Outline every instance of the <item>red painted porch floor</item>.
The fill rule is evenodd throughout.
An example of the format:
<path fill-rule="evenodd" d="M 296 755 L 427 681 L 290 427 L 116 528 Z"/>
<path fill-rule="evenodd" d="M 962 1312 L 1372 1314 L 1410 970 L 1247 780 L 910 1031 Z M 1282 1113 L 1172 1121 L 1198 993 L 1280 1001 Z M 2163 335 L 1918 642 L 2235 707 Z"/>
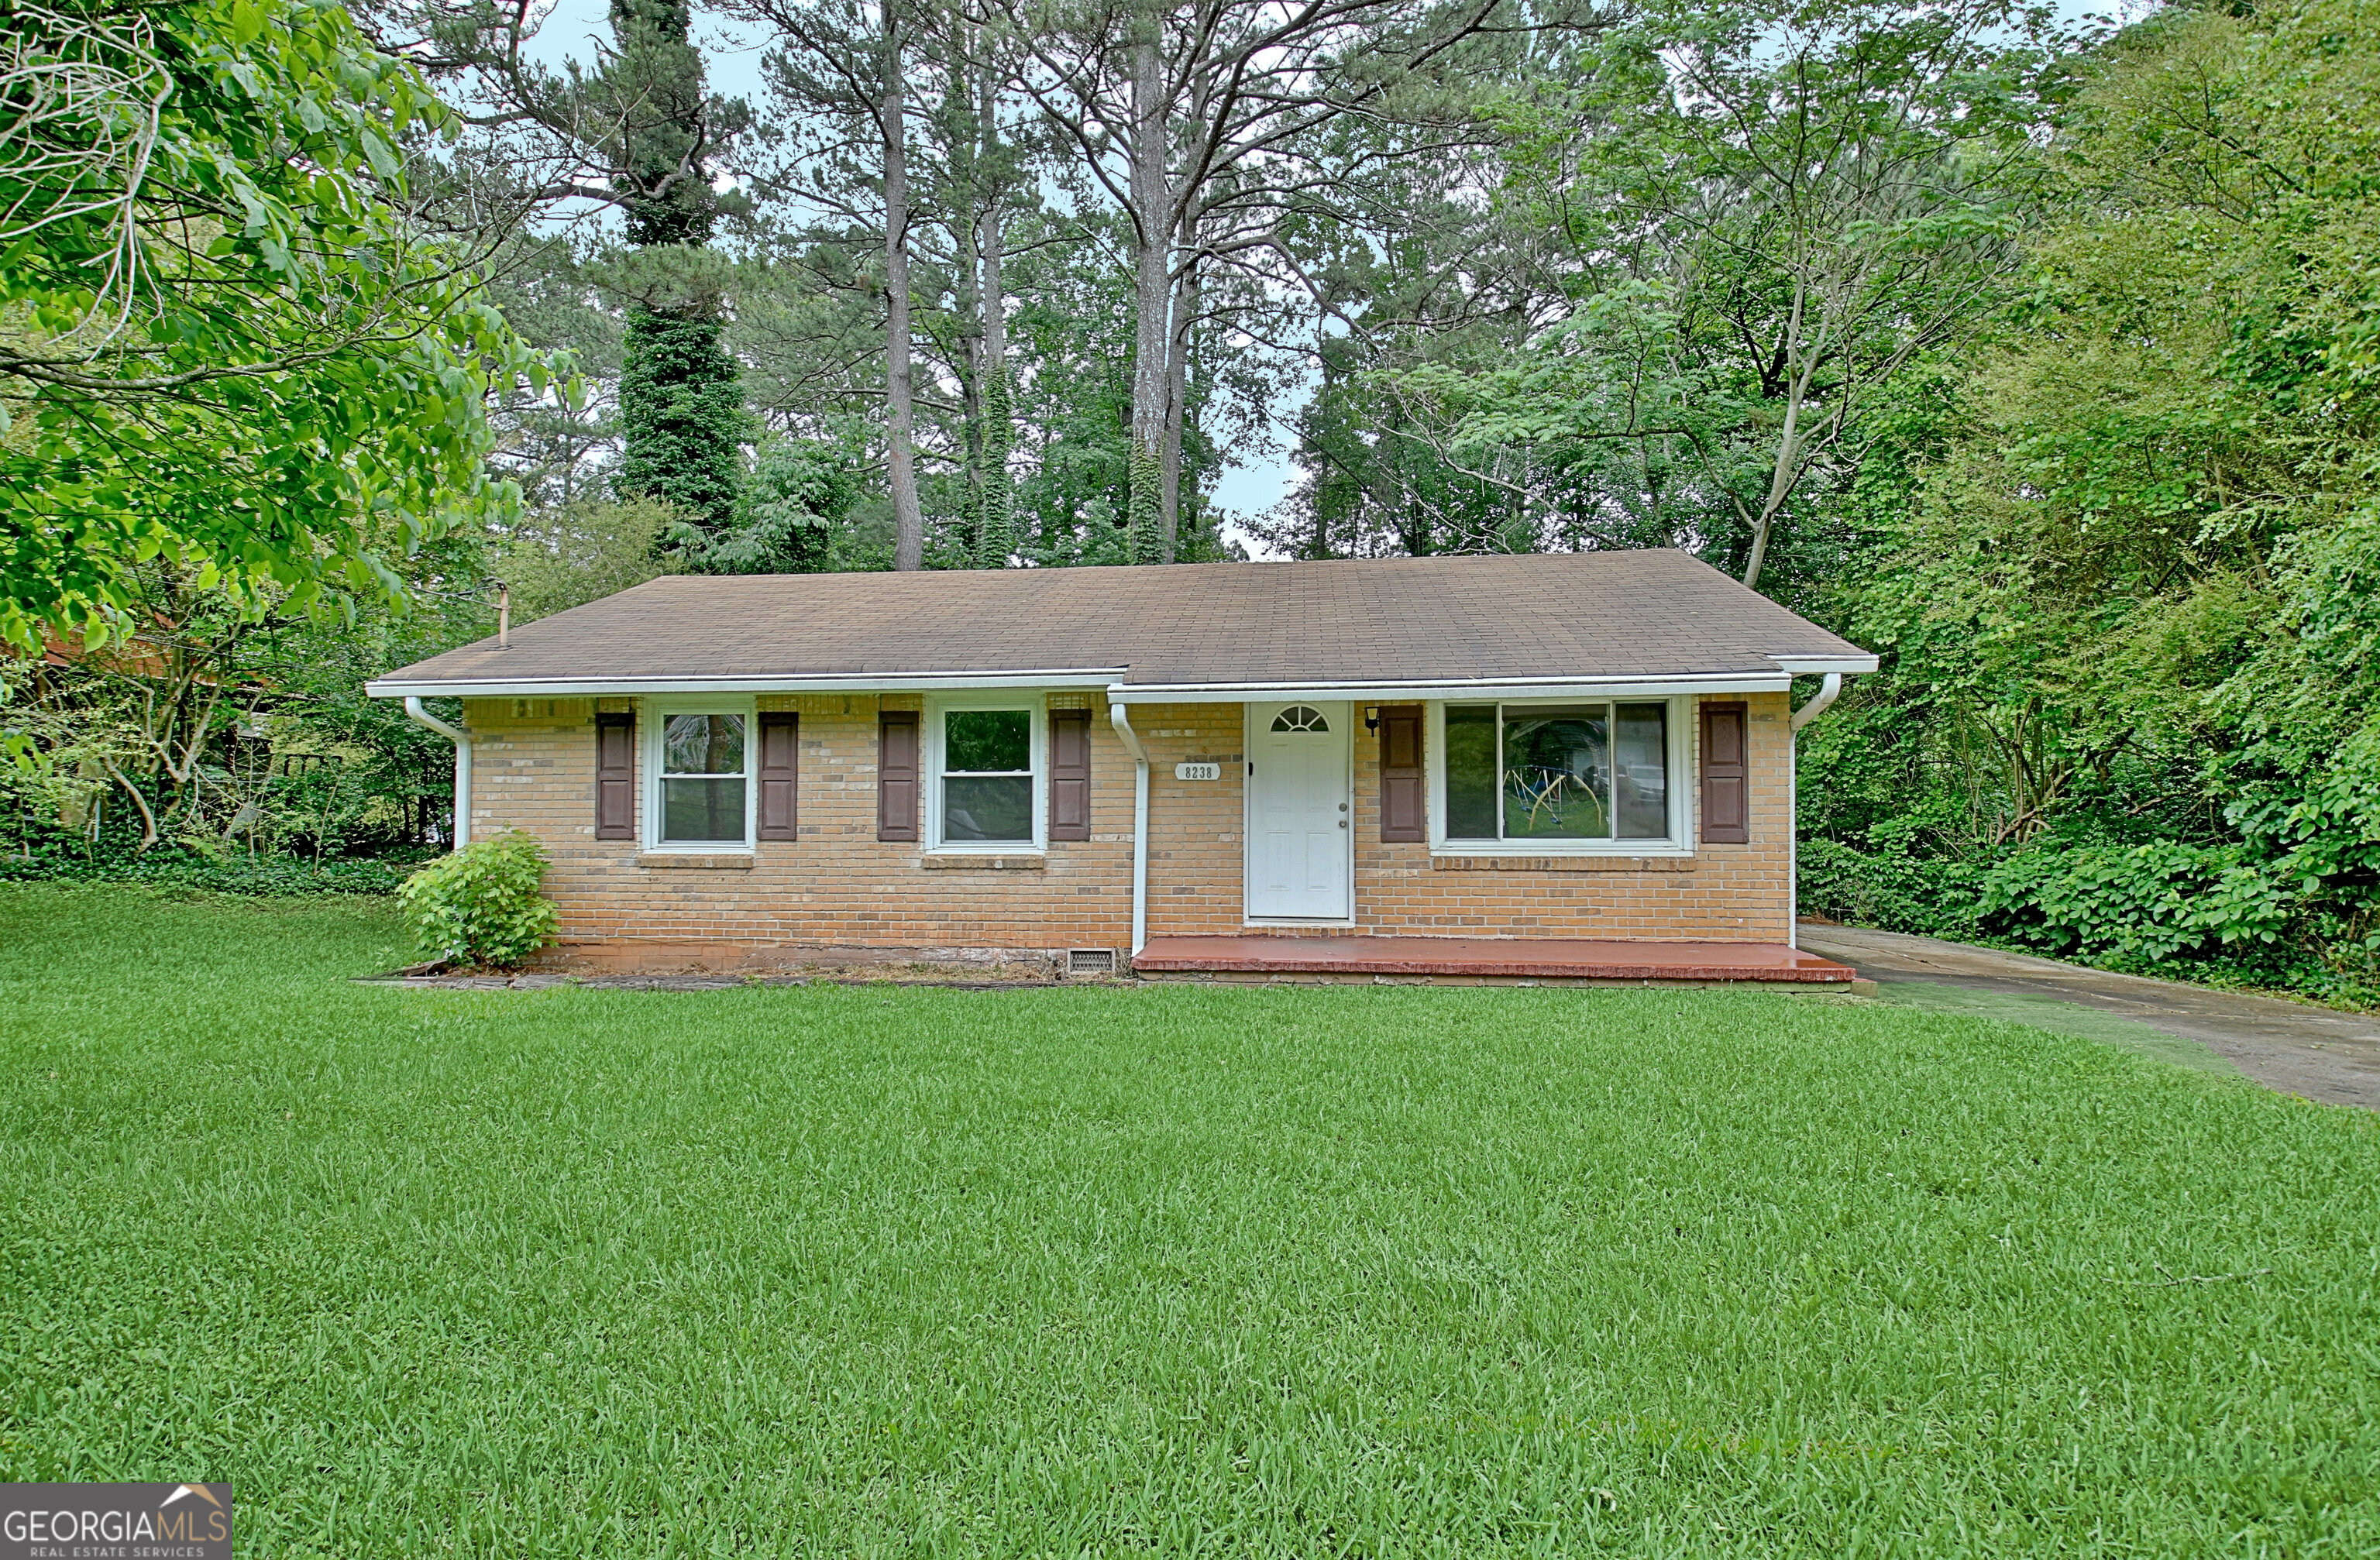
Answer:
<path fill-rule="evenodd" d="M 1366 936 L 1311 937 L 1258 935 L 1151 937 L 1132 965 L 1144 974 L 1202 973 L 1244 978 L 1280 975 L 1711 982 L 1736 981 L 1831 985 L 1853 982 L 1854 969 L 1780 944 Z"/>

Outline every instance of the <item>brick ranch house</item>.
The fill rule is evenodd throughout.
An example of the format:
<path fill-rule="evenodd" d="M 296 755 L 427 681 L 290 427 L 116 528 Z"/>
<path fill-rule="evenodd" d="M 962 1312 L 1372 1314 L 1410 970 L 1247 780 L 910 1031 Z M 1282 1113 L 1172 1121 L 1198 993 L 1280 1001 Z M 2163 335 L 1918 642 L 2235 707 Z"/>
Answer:
<path fill-rule="evenodd" d="M 525 828 L 545 844 L 565 949 L 621 961 L 795 959 L 803 949 L 1002 951 L 1153 973 L 1564 979 L 1849 979 L 1852 972 L 1794 951 L 1793 731 L 1876 659 L 1679 550 L 1160 567 L 662 578 L 398 671 L 369 684 L 456 741 L 457 838 Z M 462 700 L 459 730 L 424 710 L 427 697 Z M 1796 675 L 1825 679 L 1797 716 L 1788 692 Z"/>

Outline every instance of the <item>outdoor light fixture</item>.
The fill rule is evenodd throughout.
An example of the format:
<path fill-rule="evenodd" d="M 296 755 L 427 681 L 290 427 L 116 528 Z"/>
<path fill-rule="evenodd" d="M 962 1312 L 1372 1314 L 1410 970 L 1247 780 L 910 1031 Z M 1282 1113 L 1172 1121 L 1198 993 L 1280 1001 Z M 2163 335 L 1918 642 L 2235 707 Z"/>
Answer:
<path fill-rule="evenodd" d="M 1378 707 L 1366 707 L 1364 723 L 1367 732 L 1377 732 L 1379 722 Z"/>

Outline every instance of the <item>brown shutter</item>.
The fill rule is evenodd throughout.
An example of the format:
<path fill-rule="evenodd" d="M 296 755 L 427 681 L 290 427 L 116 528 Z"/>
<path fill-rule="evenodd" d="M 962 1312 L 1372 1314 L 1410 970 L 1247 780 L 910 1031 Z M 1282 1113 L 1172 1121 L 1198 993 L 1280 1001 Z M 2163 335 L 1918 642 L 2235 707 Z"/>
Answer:
<path fill-rule="evenodd" d="M 879 840 L 914 842 L 919 840 L 919 756 L 920 716 L 916 710 L 886 710 L 880 713 L 879 811 Z"/>
<path fill-rule="evenodd" d="M 797 714 L 791 712 L 763 712 L 759 714 L 759 783 L 758 839 L 770 840 L 792 840 L 797 839 Z"/>
<path fill-rule="evenodd" d="M 1746 706 L 1742 703 L 1706 703 L 1701 706 L 1701 839 L 1707 843 L 1748 843 L 1748 810 Z"/>
<path fill-rule="evenodd" d="M 1048 838 L 1052 840 L 1087 840 L 1090 837 L 1090 711 L 1084 709 L 1052 711 L 1050 716 L 1050 789 Z"/>
<path fill-rule="evenodd" d="M 1416 706 L 1379 707 L 1380 838 L 1383 842 L 1425 842 L 1427 837 L 1424 785 L 1423 709 Z"/>
<path fill-rule="evenodd" d="M 635 838 L 635 719 L 632 713 L 599 713 L 596 718 L 598 753 L 596 838 L 600 840 L 629 840 Z"/>

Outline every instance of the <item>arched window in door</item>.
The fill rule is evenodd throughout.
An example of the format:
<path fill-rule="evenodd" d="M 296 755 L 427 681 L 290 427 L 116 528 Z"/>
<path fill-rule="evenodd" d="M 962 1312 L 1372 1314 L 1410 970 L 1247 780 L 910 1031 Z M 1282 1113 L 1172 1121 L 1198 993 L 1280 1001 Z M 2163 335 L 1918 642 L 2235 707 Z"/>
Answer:
<path fill-rule="evenodd" d="M 1329 729 L 1326 720 L 1319 711 L 1303 705 L 1295 705 L 1282 710 L 1272 722 L 1270 732 L 1277 733 L 1312 732 L 1327 732 Z"/>

